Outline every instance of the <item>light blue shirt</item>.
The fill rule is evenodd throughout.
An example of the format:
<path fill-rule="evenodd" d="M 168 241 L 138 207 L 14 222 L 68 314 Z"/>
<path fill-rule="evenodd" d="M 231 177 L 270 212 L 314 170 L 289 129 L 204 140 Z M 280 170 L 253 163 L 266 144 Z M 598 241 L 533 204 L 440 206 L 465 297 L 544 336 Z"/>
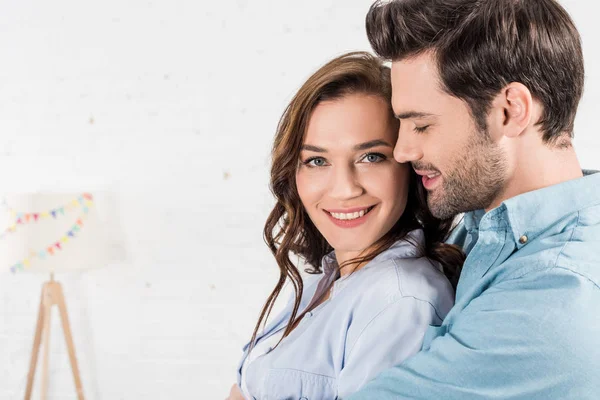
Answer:
<path fill-rule="evenodd" d="M 487 213 L 480 211 L 466 214 L 463 229 L 457 236 L 466 240 L 465 245 L 469 253 L 458 285 L 455 305 L 441 326 L 429 328 L 421 352 L 394 368 L 388 369 L 354 395 L 349 400 L 433 399 L 458 400 L 483 399 L 578 399 L 600 399 L 600 174 L 594 174 L 511 198 Z"/>
<path fill-rule="evenodd" d="M 453 304 L 453 289 L 437 264 L 421 256 L 417 246 L 425 243 L 422 230 L 415 230 L 409 236 L 411 242 L 399 241 L 356 272 L 338 279 L 338 266 L 333 255 L 325 256 L 322 265 L 324 273 L 306 281 L 300 311 L 304 309 L 335 281 L 330 298 L 305 315 L 296 328 L 272 351 L 259 357 L 248 365 L 244 378 L 252 398 L 263 400 L 300 399 L 312 400 L 341 398 L 354 392 L 384 369 L 397 364 L 420 350 L 425 332 L 430 324 L 440 324 Z M 293 303 L 291 302 L 265 329 L 258 342 L 265 340 L 286 327 Z M 247 345 L 238 370 L 238 385 L 241 378 L 239 371 L 247 355 Z"/>

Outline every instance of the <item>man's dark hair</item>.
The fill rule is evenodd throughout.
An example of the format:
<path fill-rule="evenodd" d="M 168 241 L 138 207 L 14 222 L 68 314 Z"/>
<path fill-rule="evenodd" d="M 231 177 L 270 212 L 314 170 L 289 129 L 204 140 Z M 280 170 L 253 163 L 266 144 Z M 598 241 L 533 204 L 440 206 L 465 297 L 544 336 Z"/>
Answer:
<path fill-rule="evenodd" d="M 567 12 L 555 0 L 394 0 L 389 2 L 378 1 L 372 5 L 366 18 L 367 35 L 374 51 L 383 58 L 398 61 L 430 51 L 435 56 L 443 90 L 467 103 L 478 127 L 483 130 L 487 128 L 486 120 L 493 98 L 510 82 L 521 82 L 543 106 L 543 112 L 539 121 L 545 143 L 556 144 L 565 132 L 573 137 L 573 124 L 584 83 L 584 65 L 579 34 Z"/>

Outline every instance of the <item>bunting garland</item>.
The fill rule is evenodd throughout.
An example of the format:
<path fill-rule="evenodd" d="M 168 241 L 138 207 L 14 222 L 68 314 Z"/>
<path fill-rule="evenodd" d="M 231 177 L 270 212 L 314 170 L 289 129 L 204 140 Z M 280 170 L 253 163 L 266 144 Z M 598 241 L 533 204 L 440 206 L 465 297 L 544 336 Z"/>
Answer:
<path fill-rule="evenodd" d="M 88 212 L 85 210 L 90 208 L 93 202 L 92 194 L 84 193 L 76 199 L 62 206 L 44 212 L 32 213 L 19 212 L 8 206 L 5 198 L 3 201 L 3 206 L 10 214 L 13 221 L 4 231 L 0 232 L 0 241 L 8 234 L 16 232 L 20 225 L 25 225 L 31 223 L 35 223 L 41 220 L 51 218 L 55 219 L 60 216 L 65 216 L 65 212 L 73 210 L 82 206 L 84 214 Z"/>
<path fill-rule="evenodd" d="M 8 206 L 4 199 L 3 204 L 10 214 L 13 221 L 3 232 L 0 232 L 0 240 L 12 233 L 16 232 L 20 225 L 24 225 L 38 222 L 50 218 L 55 219 L 59 217 L 65 216 L 65 213 L 81 207 L 81 213 L 68 231 L 61 237 L 44 248 L 37 251 L 30 251 L 28 257 L 16 263 L 10 267 L 11 273 L 30 267 L 33 261 L 37 259 L 43 260 L 54 255 L 58 252 L 63 250 L 63 246 L 76 237 L 84 226 L 84 220 L 93 204 L 93 198 L 91 194 L 85 193 L 63 206 L 43 212 L 35 213 L 30 213 L 18 212 Z"/>

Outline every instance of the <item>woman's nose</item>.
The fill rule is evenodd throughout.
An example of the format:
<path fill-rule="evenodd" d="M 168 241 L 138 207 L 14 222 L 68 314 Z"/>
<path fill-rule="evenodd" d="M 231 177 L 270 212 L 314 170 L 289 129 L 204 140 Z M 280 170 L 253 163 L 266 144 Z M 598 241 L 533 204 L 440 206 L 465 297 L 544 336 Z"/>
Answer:
<path fill-rule="evenodd" d="M 343 168 L 337 168 L 335 173 L 332 176 L 332 180 L 330 183 L 330 196 L 335 199 L 340 200 L 345 200 L 357 197 L 364 193 L 364 188 L 359 181 L 354 167 L 345 167 Z"/>

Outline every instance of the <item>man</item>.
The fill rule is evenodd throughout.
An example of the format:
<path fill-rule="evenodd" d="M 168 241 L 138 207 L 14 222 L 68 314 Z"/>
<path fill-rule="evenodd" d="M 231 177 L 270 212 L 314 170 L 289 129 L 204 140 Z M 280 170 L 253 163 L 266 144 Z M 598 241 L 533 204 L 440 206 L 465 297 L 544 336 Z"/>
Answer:
<path fill-rule="evenodd" d="M 394 157 L 400 162 L 410 162 L 423 181 L 432 213 L 442 218 L 466 211 L 464 222 L 455 239 L 461 239 L 468 254 L 457 289 L 455 305 L 440 327 L 429 327 L 421 352 L 394 368 L 386 371 L 348 399 L 600 399 L 600 174 L 583 175 L 571 142 L 575 115 L 583 89 L 584 71 L 579 35 L 566 11 L 555 0 L 397 0 L 373 5 L 367 17 L 367 33 L 375 52 L 392 62 L 393 108 L 401 124 Z"/>

